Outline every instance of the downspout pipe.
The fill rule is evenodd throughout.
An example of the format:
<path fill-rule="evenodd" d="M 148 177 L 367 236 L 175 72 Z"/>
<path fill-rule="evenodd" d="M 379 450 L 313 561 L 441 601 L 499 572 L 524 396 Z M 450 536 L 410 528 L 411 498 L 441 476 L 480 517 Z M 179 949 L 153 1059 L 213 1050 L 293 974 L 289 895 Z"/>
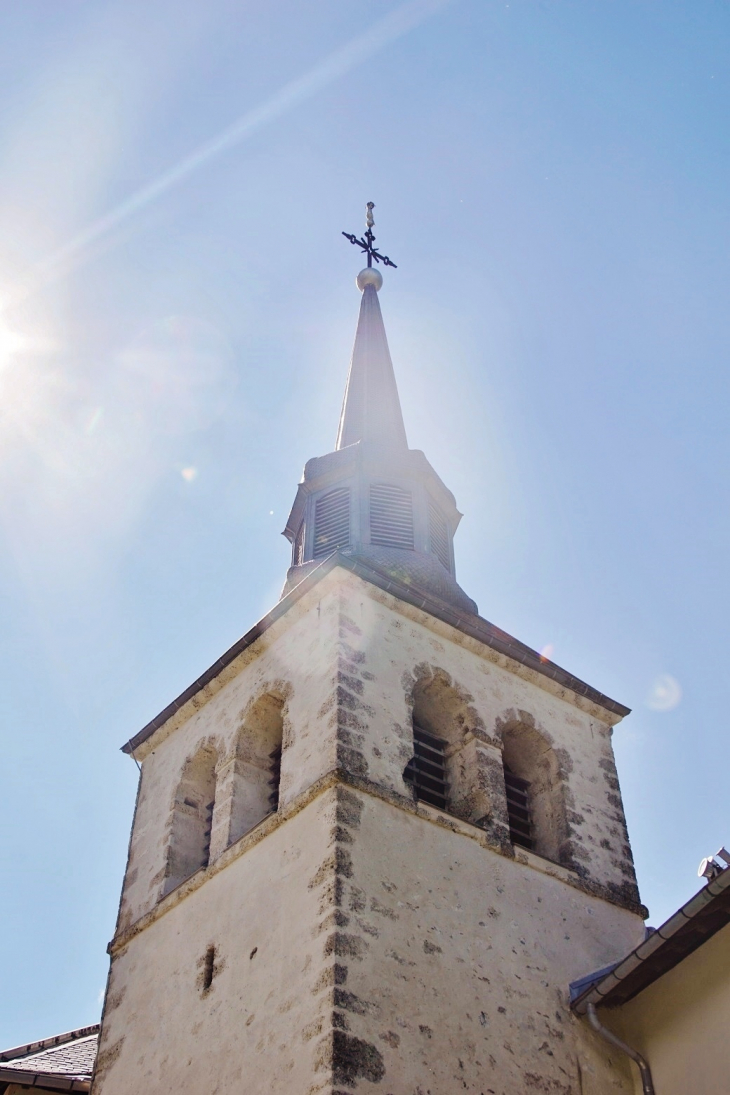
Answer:
<path fill-rule="evenodd" d="M 591 1026 L 604 1040 L 622 1052 L 635 1062 L 640 1071 L 643 1095 L 656 1095 L 650 1069 L 648 1063 L 640 1054 L 607 1028 L 600 1023 L 594 1003 L 587 1003 L 586 1013 Z"/>

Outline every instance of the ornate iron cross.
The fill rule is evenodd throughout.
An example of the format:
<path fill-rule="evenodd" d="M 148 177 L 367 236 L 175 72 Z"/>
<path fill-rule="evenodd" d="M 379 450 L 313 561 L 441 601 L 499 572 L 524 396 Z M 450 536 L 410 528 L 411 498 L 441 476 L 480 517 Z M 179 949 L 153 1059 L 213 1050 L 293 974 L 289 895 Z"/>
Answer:
<path fill-rule="evenodd" d="M 395 263 L 391 261 L 389 257 L 381 254 L 374 246 L 375 236 L 372 231 L 374 224 L 373 212 L 374 202 L 368 202 L 366 208 L 366 218 L 367 230 L 363 237 L 359 238 L 354 234 L 342 233 L 351 243 L 360 247 L 363 253 L 367 253 L 367 266 L 372 268 L 373 258 L 377 264 L 381 262 L 386 266 L 397 268 Z"/>

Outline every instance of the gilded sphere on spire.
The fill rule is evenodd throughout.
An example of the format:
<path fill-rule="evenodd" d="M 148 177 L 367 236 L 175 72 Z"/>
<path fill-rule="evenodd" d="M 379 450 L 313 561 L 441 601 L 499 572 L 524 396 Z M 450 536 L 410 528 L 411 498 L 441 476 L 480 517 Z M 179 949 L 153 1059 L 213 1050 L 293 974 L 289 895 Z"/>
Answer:
<path fill-rule="evenodd" d="M 376 292 L 382 287 L 383 281 L 382 274 L 375 267 L 366 267 L 357 275 L 356 284 L 361 291 L 364 291 L 367 285 L 371 285 L 375 288 Z"/>

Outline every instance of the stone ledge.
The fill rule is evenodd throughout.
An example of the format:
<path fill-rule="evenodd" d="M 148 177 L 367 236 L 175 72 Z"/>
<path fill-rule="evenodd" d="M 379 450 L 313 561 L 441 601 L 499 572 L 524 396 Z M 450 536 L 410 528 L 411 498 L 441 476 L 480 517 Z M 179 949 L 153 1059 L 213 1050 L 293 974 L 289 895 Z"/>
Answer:
<path fill-rule="evenodd" d="M 620 899 L 605 886 L 585 878 L 567 868 L 522 849 L 507 848 L 492 839 L 486 830 L 421 802 L 416 802 L 398 793 L 341 769 L 335 769 L 319 779 L 277 813 L 269 815 L 231 845 L 208 867 L 200 869 L 165 896 L 151 909 L 118 935 L 108 944 L 107 951 L 113 958 L 123 951 L 132 939 L 179 904 L 208 880 L 297 814 L 327 790 L 338 784 L 345 785 L 436 825 L 473 840 L 487 850 L 547 875 L 589 895 L 631 912 L 646 920 L 649 914 L 644 905 Z"/>

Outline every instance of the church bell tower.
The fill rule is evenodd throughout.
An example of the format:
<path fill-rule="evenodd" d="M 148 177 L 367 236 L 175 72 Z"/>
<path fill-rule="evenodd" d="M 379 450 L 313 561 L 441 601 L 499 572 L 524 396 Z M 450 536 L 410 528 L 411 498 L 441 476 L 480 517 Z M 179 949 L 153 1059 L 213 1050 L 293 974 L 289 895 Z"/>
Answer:
<path fill-rule="evenodd" d="M 93 1095 L 421 1095 L 553 1093 L 557 1095 L 629 1095 L 633 1086 L 624 1065 L 569 1011 L 568 982 L 619 959 L 643 938 L 642 917 L 611 744 L 612 727 L 629 711 L 487 621 L 456 581 L 453 541 L 460 517 L 454 498 L 421 451 L 409 449 L 379 301 L 383 280 L 377 265 L 395 265 L 375 248 L 371 202 L 364 236 L 348 236 L 368 257 L 358 278 L 360 312 L 334 452 L 307 461 L 286 528 L 293 555 L 279 603 L 123 748 L 142 768 L 107 988 Z"/>

